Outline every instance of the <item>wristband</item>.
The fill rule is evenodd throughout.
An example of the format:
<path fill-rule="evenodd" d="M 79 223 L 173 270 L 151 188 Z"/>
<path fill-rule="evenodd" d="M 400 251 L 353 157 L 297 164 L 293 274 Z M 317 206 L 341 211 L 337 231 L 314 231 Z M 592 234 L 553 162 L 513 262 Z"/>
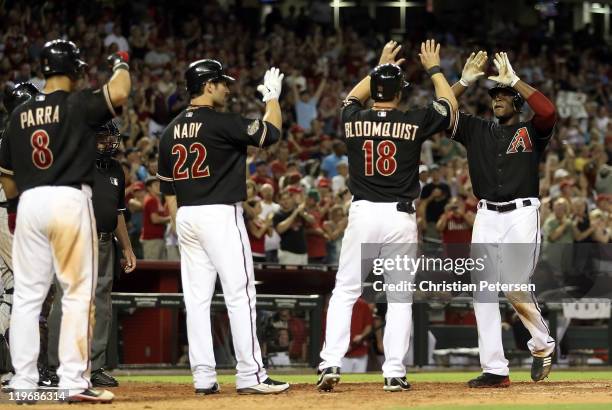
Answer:
<path fill-rule="evenodd" d="M 517 82 L 521 80 L 520 79 L 519 77 L 515 77 L 515 79 L 511 82 L 510 86 L 513 87 L 514 87 Z"/>
<path fill-rule="evenodd" d="M 469 83 L 462 78 L 459 81 L 459 82 L 462 86 L 467 88 L 468 86 L 469 88 Z"/>
<path fill-rule="evenodd" d="M 114 72 L 120 69 L 124 69 L 129 71 L 129 65 L 125 62 L 119 62 L 113 66 L 113 72 Z"/>
<path fill-rule="evenodd" d="M 440 68 L 441 67 L 437 65 L 432 67 L 431 68 L 426 70 L 428 74 L 430 77 L 438 73 L 440 73 L 442 72 Z"/>

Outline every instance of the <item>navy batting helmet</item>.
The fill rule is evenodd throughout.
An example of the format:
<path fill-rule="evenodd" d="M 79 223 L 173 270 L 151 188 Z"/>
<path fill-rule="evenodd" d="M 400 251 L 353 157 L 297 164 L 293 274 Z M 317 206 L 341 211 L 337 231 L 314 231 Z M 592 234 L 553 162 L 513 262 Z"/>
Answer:
<path fill-rule="evenodd" d="M 24 82 L 13 85 L 7 85 L 4 91 L 3 103 L 6 110 L 9 114 L 19 105 L 25 102 L 40 92 L 32 83 L 28 82 Z"/>
<path fill-rule="evenodd" d="M 397 93 L 403 90 L 409 86 L 409 84 L 404 78 L 403 72 L 399 66 L 392 64 L 384 64 L 376 67 L 371 73 L 370 87 L 371 97 L 374 101 L 389 101 L 393 99 Z"/>
<path fill-rule="evenodd" d="M 232 77 L 225 74 L 222 65 L 219 61 L 210 59 L 203 59 L 191 63 L 187 69 L 185 74 L 186 86 L 187 89 L 192 96 L 201 94 L 203 85 L 210 81 L 214 82 L 223 81 L 231 83 L 236 80 Z"/>
<path fill-rule="evenodd" d="M 117 150 L 119 146 L 120 140 L 121 135 L 115 123 L 112 120 L 99 127 L 96 133 L 97 149 L 98 157 L 110 158 Z"/>
<path fill-rule="evenodd" d="M 502 92 L 513 96 L 512 104 L 515 111 L 520 113 L 523 106 L 525 102 L 524 98 L 520 94 L 520 93 L 510 86 L 499 83 L 498 82 L 495 86 L 488 90 L 488 93 L 492 99 L 499 93 Z"/>
<path fill-rule="evenodd" d="M 73 78 L 79 75 L 87 64 L 81 59 L 79 48 L 71 41 L 61 39 L 57 39 L 45 43 L 40 55 L 42 71 L 45 78 L 55 75 L 66 75 Z"/>

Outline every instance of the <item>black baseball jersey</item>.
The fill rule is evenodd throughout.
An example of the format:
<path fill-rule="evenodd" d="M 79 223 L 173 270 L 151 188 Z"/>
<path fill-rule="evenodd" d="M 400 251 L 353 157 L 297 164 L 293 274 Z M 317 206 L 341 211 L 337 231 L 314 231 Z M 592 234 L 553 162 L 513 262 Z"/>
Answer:
<path fill-rule="evenodd" d="M 441 99 L 433 102 L 429 106 L 404 112 L 395 109 L 389 110 L 381 110 L 365 109 L 357 99 L 349 98 L 344 104 L 342 111 L 343 133 L 347 147 L 349 163 L 349 177 L 348 186 L 355 198 L 376 202 L 407 202 L 418 198 L 420 190 L 418 171 L 422 143 L 432 135 L 450 127 L 451 107 L 447 100 Z"/>
<path fill-rule="evenodd" d="M 531 121 L 521 122 L 514 125 L 500 125 L 492 121 L 482 119 L 460 112 L 455 126 L 450 137 L 466 147 L 467 152 L 469 172 L 474 194 L 479 199 L 483 199 L 494 202 L 505 202 L 520 198 L 539 197 L 539 163 L 552 134 L 546 135 L 539 135 Z"/>
<path fill-rule="evenodd" d="M 96 147 L 95 133 L 97 128 L 112 118 L 114 113 L 105 85 L 102 90 L 86 90 L 74 92 L 57 91 L 47 94 L 39 94 L 17 107 L 11 115 L 0 149 L 0 171 L 14 176 L 19 192 L 39 186 L 93 184 L 95 163 Z"/>
<path fill-rule="evenodd" d="M 125 178 L 122 167 L 119 162 L 113 159 L 109 159 L 102 162 L 98 159 L 98 165 L 94 174 L 94 184 L 92 196 L 92 200 L 95 218 L 98 232 L 114 232 L 117 226 L 117 222 L 118 214 L 125 211 Z"/>
<path fill-rule="evenodd" d="M 216 204 L 232 204 L 246 199 L 246 154 L 248 145 L 263 147 L 278 142 L 279 132 L 273 125 L 265 121 L 245 118 L 238 114 L 218 112 L 209 107 L 190 107 L 183 111 L 167 126 L 162 135 L 159 148 L 158 177 L 161 181 L 161 191 L 168 195 L 176 195 L 178 206 L 186 206 Z"/>

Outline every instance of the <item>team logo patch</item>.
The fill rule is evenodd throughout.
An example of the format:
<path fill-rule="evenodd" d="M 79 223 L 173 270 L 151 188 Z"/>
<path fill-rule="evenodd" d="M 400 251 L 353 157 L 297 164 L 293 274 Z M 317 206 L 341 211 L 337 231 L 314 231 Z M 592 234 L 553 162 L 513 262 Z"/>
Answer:
<path fill-rule="evenodd" d="M 260 125 L 258 120 L 255 120 L 249 124 L 247 128 L 247 134 L 250 136 L 255 135 L 258 130 Z"/>
<path fill-rule="evenodd" d="M 448 114 L 447 108 L 443 105 L 440 103 L 436 101 L 435 100 L 432 104 L 434 109 L 441 115 L 443 116 L 447 116 Z"/>
<path fill-rule="evenodd" d="M 533 152 L 533 146 L 528 131 L 526 127 L 520 127 L 515 133 L 511 142 L 507 149 L 506 154 L 511 154 L 519 152 Z"/>
<path fill-rule="evenodd" d="M 118 186 L 118 179 L 114 177 L 111 177 L 109 178 L 112 185 L 117 186 Z"/>
<path fill-rule="evenodd" d="M 388 114 L 384 111 L 378 111 L 377 114 L 378 117 L 386 117 L 386 114 Z"/>

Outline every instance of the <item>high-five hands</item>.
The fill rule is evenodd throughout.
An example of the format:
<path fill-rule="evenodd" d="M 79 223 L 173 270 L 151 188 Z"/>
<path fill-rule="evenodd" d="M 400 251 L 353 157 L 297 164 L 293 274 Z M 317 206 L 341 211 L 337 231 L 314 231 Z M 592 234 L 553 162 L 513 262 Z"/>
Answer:
<path fill-rule="evenodd" d="M 403 58 L 396 60 L 398 54 L 401 50 L 402 46 L 395 41 L 389 41 L 383 48 L 380 59 L 378 65 L 387 64 L 401 65 L 406 60 Z"/>
<path fill-rule="evenodd" d="M 435 66 L 440 66 L 440 44 L 435 42 L 435 40 L 431 39 L 421 43 L 421 51 L 419 55 L 423 67 L 427 70 Z"/>
<path fill-rule="evenodd" d="M 273 67 L 265 72 L 263 83 L 258 86 L 257 89 L 262 95 L 263 103 L 274 99 L 278 99 L 281 93 L 282 87 L 282 83 L 284 76 L 278 68 Z"/>
<path fill-rule="evenodd" d="M 464 87 L 468 87 L 477 81 L 481 77 L 485 75 L 484 70 L 487 60 L 487 52 L 482 50 L 477 53 L 472 52 L 468 58 L 462 72 L 460 82 Z"/>
<path fill-rule="evenodd" d="M 498 72 L 498 76 L 489 76 L 488 79 L 494 81 L 501 84 L 513 87 L 520 80 L 514 71 L 511 65 L 505 52 L 495 53 L 494 62 L 495 66 Z"/>

